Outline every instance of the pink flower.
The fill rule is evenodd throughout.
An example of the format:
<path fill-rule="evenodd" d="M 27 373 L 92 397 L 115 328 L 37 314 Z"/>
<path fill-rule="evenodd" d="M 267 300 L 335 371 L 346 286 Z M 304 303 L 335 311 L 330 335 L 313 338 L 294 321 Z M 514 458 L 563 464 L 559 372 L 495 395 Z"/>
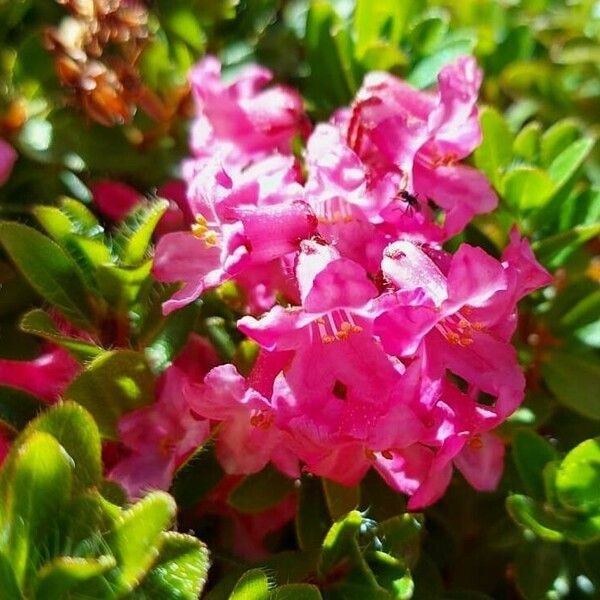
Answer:
<path fill-rule="evenodd" d="M 438 90 L 436 94 L 417 91 L 404 82 L 386 73 L 372 73 L 366 76 L 348 124 L 348 135 L 351 147 L 368 163 L 388 162 L 387 171 L 397 168 L 403 174 L 405 187 L 417 196 L 424 210 L 429 210 L 426 205 L 429 198 L 445 212 L 444 226 L 445 237 L 459 233 L 475 214 L 493 210 L 497 204 L 497 198 L 485 176 L 475 169 L 457 162 L 469 154 L 479 145 L 481 138 L 476 101 L 481 79 L 481 73 L 472 57 L 465 56 L 443 69 L 438 76 Z"/>
<path fill-rule="evenodd" d="M 157 385 L 158 397 L 155 403 L 129 413 L 120 419 L 119 432 L 121 440 L 128 450 L 128 454 L 109 470 L 108 477 L 120 483 L 126 490 L 130 498 L 138 498 L 151 489 L 169 489 L 175 469 L 195 450 L 205 442 L 209 435 L 209 422 L 194 416 L 182 390 L 192 381 L 201 381 L 207 370 L 217 361 L 214 352 L 207 342 L 197 336 L 193 336 L 174 362 L 162 375 Z"/>
<path fill-rule="evenodd" d="M 498 262 L 480 249 L 463 244 L 450 261 L 447 273 L 443 273 L 431 258 L 420 248 L 409 242 L 396 242 L 387 249 L 382 265 L 384 275 L 402 292 L 421 290 L 424 294 L 422 301 L 407 303 L 404 298 L 391 294 L 381 302 L 387 309 L 376 319 L 375 330 L 387 351 L 398 356 L 409 356 L 420 350 L 426 354 L 430 377 L 441 378 L 447 369 L 481 390 L 496 397 L 496 409 L 504 418 L 512 413 L 523 399 L 524 377 L 518 365 L 515 351 L 508 338 L 503 336 L 503 320 L 515 310 L 516 297 L 507 307 L 505 294 L 508 289 L 507 271 L 510 265 Z"/>
<path fill-rule="evenodd" d="M 185 458 L 208 438 L 209 430 L 207 421 L 194 418 L 182 394 L 182 390 L 187 378 L 184 372 L 177 367 L 171 365 L 164 374 L 158 401 L 153 404 L 127 414 L 119 421 L 119 433 L 122 441 L 132 453 L 121 461 L 109 472 L 108 477 L 120 483 L 127 491 L 130 498 L 138 498 L 151 489 L 168 489 L 175 469 Z"/>
<path fill-rule="evenodd" d="M 105 216 L 115 221 L 122 221 L 140 201 L 142 197 L 136 190 L 126 184 L 110 180 L 102 180 L 92 184 L 91 189 L 95 202 L 100 212 Z"/>
<path fill-rule="evenodd" d="M 157 246 L 153 270 L 158 280 L 170 282 L 183 281 L 185 286 L 163 305 L 164 312 L 168 313 L 187 304 L 197 298 L 203 291 L 254 268 L 261 269 L 297 250 L 299 242 L 313 233 L 316 221 L 304 199 L 301 187 L 295 183 L 289 183 L 291 162 L 278 160 L 275 166 L 266 168 L 264 164 L 254 166 L 242 175 L 237 186 L 226 172 L 215 163 L 207 163 L 196 177 L 200 186 L 195 197 L 196 221 L 189 232 L 175 232 L 162 237 Z M 258 179 L 249 176 L 254 172 L 258 175 Z"/>
<path fill-rule="evenodd" d="M 185 388 L 184 392 L 194 412 L 204 418 L 220 424 L 217 435 L 217 455 L 222 466 L 228 474 L 248 474 L 258 472 L 270 462 L 289 477 L 298 477 L 297 459 L 282 445 L 283 435 L 274 424 L 274 412 L 270 402 L 256 390 L 248 386 L 245 380 L 232 365 L 224 365 L 213 368 L 206 377 L 202 385 L 192 385 Z"/>
<path fill-rule="evenodd" d="M 4 385 L 22 390 L 48 402 L 55 401 L 59 397 L 81 369 L 80 365 L 76 362 L 66 350 L 49 344 L 47 348 L 38 358 L 28 361 L 0 359 L 0 385 Z"/>
<path fill-rule="evenodd" d="M 197 108 L 197 117 L 192 129 L 191 147 L 196 157 L 210 157 L 219 156 L 230 166 L 237 165 L 241 168 L 273 152 L 291 153 L 291 138 L 306 131 L 307 121 L 303 111 L 303 103 L 299 93 L 280 85 L 267 87 L 273 76 L 266 68 L 255 66 L 246 67 L 232 84 L 225 84 L 221 78 L 221 65 L 215 57 L 207 56 L 191 72 L 190 79 Z"/>
<path fill-rule="evenodd" d="M 15 163 L 17 159 L 17 154 L 13 147 L 5 141 L 0 139 L 0 185 L 3 185 L 8 179 Z"/>

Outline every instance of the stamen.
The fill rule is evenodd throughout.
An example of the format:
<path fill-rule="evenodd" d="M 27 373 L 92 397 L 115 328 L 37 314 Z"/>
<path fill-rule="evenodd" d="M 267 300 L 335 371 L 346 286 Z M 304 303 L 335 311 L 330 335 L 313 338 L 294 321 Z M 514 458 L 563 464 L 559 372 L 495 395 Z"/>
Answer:
<path fill-rule="evenodd" d="M 469 447 L 473 449 L 480 449 L 483 447 L 483 443 L 481 439 L 479 434 L 474 434 L 471 438 L 468 443 Z"/>

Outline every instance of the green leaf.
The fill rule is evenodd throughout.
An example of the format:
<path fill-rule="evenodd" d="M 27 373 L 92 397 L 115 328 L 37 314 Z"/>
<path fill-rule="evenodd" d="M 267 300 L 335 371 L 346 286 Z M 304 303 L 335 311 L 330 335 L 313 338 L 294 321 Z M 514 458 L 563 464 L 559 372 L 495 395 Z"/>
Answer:
<path fill-rule="evenodd" d="M 517 167 L 507 173 L 502 180 L 501 186 L 503 190 L 503 194 L 510 206 L 522 210 L 528 210 L 544 206 L 553 194 L 555 187 L 552 181 L 545 172 L 539 169 L 531 167 Z"/>
<path fill-rule="evenodd" d="M 322 600 L 322 597 L 318 587 L 310 584 L 302 583 L 295 583 L 282 586 L 273 591 L 270 596 L 270 600 Z"/>
<path fill-rule="evenodd" d="M 155 228 L 169 206 L 168 200 L 160 200 L 142 206 L 134 211 L 119 227 L 115 234 L 114 242 L 119 258 L 124 266 L 138 266 L 144 259 Z"/>
<path fill-rule="evenodd" d="M 475 43 L 474 37 L 469 37 L 453 39 L 446 42 L 436 53 L 421 60 L 413 69 L 407 78 L 407 82 L 420 89 L 428 87 L 435 83 L 437 76 L 443 67 L 451 63 L 460 56 L 471 53 Z"/>
<path fill-rule="evenodd" d="M 547 168 L 556 158 L 561 152 L 580 137 L 582 131 L 574 119 L 562 119 L 547 130 L 542 136 L 540 142 L 540 157 L 541 165 Z"/>
<path fill-rule="evenodd" d="M 529 122 L 516 136 L 513 143 L 513 151 L 515 155 L 532 164 L 536 164 L 539 158 L 540 151 L 541 125 L 537 122 Z"/>
<path fill-rule="evenodd" d="M 324 496 L 322 487 L 318 478 L 310 476 L 303 476 L 301 480 L 300 490 L 299 505 L 296 515 L 295 524 L 299 547 L 303 550 L 310 550 L 320 548 L 324 538 L 331 524 Z"/>
<path fill-rule="evenodd" d="M 562 265 L 567 258 L 572 254 L 575 249 L 596 236 L 600 233 L 600 223 L 577 227 L 567 231 L 561 232 L 538 242 L 533 243 L 533 249 L 537 257 L 543 264 L 552 268 L 556 268 Z"/>
<path fill-rule="evenodd" d="M 510 494 L 506 501 L 506 506 L 510 515 L 517 524 L 531 531 L 542 539 L 551 542 L 562 542 L 564 538 L 565 523 L 546 511 L 531 499 L 525 496 L 516 494 Z"/>
<path fill-rule="evenodd" d="M 47 407 L 46 403 L 31 395 L 18 389 L 6 386 L 0 385 L 0 421 L 12 428 L 18 431 L 25 427 L 30 420 Z"/>
<path fill-rule="evenodd" d="M 368 566 L 361 553 L 356 539 L 362 523 L 362 515 L 357 511 L 352 511 L 344 519 L 334 523 L 324 540 L 319 569 L 321 577 L 328 581 L 328 598 L 340 599 L 347 598 L 353 599 L 364 598 L 387 600 L 389 596 L 386 591 L 381 588 Z"/>
<path fill-rule="evenodd" d="M 414 587 L 411 575 L 403 561 L 384 552 L 380 551 L 372 551 L 367 556 L 368 564 L 378 583 L 382 587 L 389 593 L 389 598 L 396 600 L 409 600 L 413 597 Z"/>
<path fill-rule="evenodd" d="M 29 283 L 43 298 L 62 311 L 65 316 L 75 324 L 85 329 L 91 329 L 92 314 L 87 302 L 87 295 L 82 281 L 78 274 L 77 266 L 56 243 L 30 227 L 17 223 L 3 222 L 0 226 L 0 242 Z"/>
<path fill-rule="evenodd" d="M 484 107 L 480 114 L 480 120 L 483 136 L 482 144 L 475 150 L 474 157 L 476 166 L 486 174 L 497 190 L 502 191 L 501 184 L 503 173 L 512 160 L 512 135 L 506 121 L 498 111 L 490 107 Z"/>
<path fill-rule="evenodd" d="M 560 323 L 561 327 L 568 331 L 574 331 L 591 323 L 597 322 L 600 318 L 600 289 L 586 296 L 581 300 L 577 302 L 561 316 Z"/>
<path fill-rule="evenodd" d="M 103 436 L 117 439 L 116 426 L 119 419 L 124 414 L 154 401 L 154 377 L 142 354 L 129 350 L 117 350 L 104 353 L 91 362 L 87 369 L 72 382 L 64 393 L 66 399 L 73 400 L 86 408 L 94 417 Z"/>
<path fill-rule="evenodd" d="M 371 44 L 365 49 L 360 58 L 360 64 L 365 71 L 393 71 L 408 64 L 409 58 L 402 50 L 397 47 L 384 42 L 380 42 Z"/>
<path fill-rule="evenodd" d="M 173 532 L 166 532 L 161 535 L 162 540 L 160 554 L 156 563 L 145 578 L 134 596 L 141 599 L 148 598 L 166 598 L 175 597 L 179 600 L 196 600 L 205 585 L 210 564 L 208 548 L 199 540 L 191 536 Z"/>
<path fill-rule="evenodd" d="M 237 510 L 244 513 L 253 513 L 265 511 L 276 506 L 295 490 L 294 480 L 282 474 L 269 464 L 262 471 L 246 477 L 233 489 L 228 498 L 228 503 Z"/>
<path fill-rule="evenodd" d="M 0 499 L 2 503 L 0 545 L 0 550 L 11 563 L 17 583 L 22 587 L 28 576 L 36 567 L 40 551 L 57 524 L 58 516 L 70 500 L 71 486 L 71 460 L 56 440 L 47 433 L 33 432 L 24 442 L 11 450 L 2 474 Z"/>
<path fill-rule="evenodd" d="M 574 142 L 561 152 L 552 162 L 548 167 L 547 171 L 549 176 L 555 183 L 556 190 L 561 190 L 569 180 L 583 163 L 590 153 L 595 143 L 595 139 L 587 137 Z"/>
<path fill-rule="evenodd" d="M 408 18 L 413 6 L 412 0 L 401 2 L 394 0 L 382 0 L 375 3 L 365 0 L 357 0 L 355 9 L 353 22 L 356 39 L 356 50 L 358 55 L 364 55 L 365 50 L 375 42 L 388 41 L 393 48 L 399 46 Z"/>
<path fill-rule="evenodd" d="M 7 598 L 14 600 L 23 600 L 23 597 L 18 586 L 13 569 L 10 563 L 4 555 L 5 554 L 0 553 L 0 588 Z"/>
<path fill-rule="evenodd" d="M 313 578 L 317 568 L 317 564 L 320 553 L 320 548 L 306 552 L 286 550 L 272 555 L 256 564 L 256 567 L 261 568 L 264 572 L 272 575 L 271 582 L 279 584 L 305 582 Z"/>
<path fill-rule="evenodd" d="M 69 597 L 69 592 L 78 587 L 90 584 L 90 580 L 97 579 L 116 565 L 115 558 L 108 556 L 96 558 L 62 557 L 56 558 L 44 565 L 37 574 L 35 588 L 35 600 L 62 600 Z"/>
<path fill-rule="evenodd" d="M 100 293 L 108 303 L 118 312 L 125 312 L 131 305 L 137 301 L 143 286 L 149 282 L 152 265 L 152 260 L 148 260 L 137 267 L 121 267 L 111 264 L 107 264 L 99 266 L 96 276 Z"/>
<path fill-rule="evenodd" d="M 160 550 L 160 543 L 163 530 L 169 527 L 176 515 L 176 505 L 172 497 L 163 492 L 152 492 L 128 510 L 123 512 L 116 521 L 115 527 L 106 537 L 107 543 L 117 560 L 118 566 L 111 574 L 110 579 L 121 594 L 128 592 L 134 589 L 158 559 Z"/>
<path fill-rule="evenodd" d="M 174 476 L 170 491 L 175 498 L 179 507 L 185 509 L 191 508 L 222 480 L 224 472 L 214 453 L 214 448 L 212 444 L 206 443 L 196 451 L 179 467 Z"/>
<path fill-rule="evenodd" d="M 60 244 L 73 232 L 73 225 L 69 218 L 58 207 L 41 205 L 33 208 L 33 212 L 39 223 L 52 238 Z"/>
<path fill-rule="evenodd" d="M 412 28 L 408 36 L 408 41 L 416 56 L 421 57 L 432 55 L 439 48 L 448 32 L 449 24 L 449 19 L 446 12 L 439 15 L 431 16 L 426 15 L 419 20 Z"/>
<path fill-rule="evenodd" d="M 600 438 L 585 440 L 568 453 L 561 463 L 556 473 L 555 485 L 558 499 L 564 506 L 573 511 L 585 514 L 600 514 Z"/>
<path fill-rule="evenodd" d="M 184 346 L 193 330 L 200 311 L 200 304 L 197 302 L 193 302 L 184 308 L 171 313 L 165 318 L 161 320 L 161 328 L 155 336 L 151 343 L 146 347 L 145 352 L 146 357 L 154 372 L 160 372 L 170 365 L 172 360 Z"/>
<path fill-rule="evenodd" d="M 551 597 L 547 594 L 552 591 L 554 582 L 560 573 L 562 565 L 561 549 L 558 545 L 537 541 L 530 543 L 525 543 L 520 547 L 516 557 L 516 582 L 520 591 L 526 599 L 536 600 Z"/>
<path fill-rule="evenodd" d="M 23 435 L 27 436 L 34 432 L 43 432 L 53 436 L 68 454 L 73 463 L 73 484 L 81 489 L 98 485 L 102 477 L 101 442 L 97 426 L 91 415 L 79 405 L 71 402 L 67 402 L 55 406 L 42 414 L 29 424 Z"/>
<path fill-rule="evenodd" d="M 91 359 L 99 355 L 103 350 L 101 347 L 90 342 L 67 336 L 59 331 L 50 315 L 45 311 L 41 309 L 34 309 L 24 315 L 19 325 L 22 330 L 52 342 L 66 349 L 79 359 L 83 361 Z"/>
<path fill-rule="evenodd" d="M 420 554 L 421 536 L 424 528 L 423 524 L 424 520 L 422 516 L 409 513 L 405 513 L 385 520 L 378 523 L 374 533 L 377 537 L 384 551 L 394 557 L 402 559 L 406 565 L 412 568 L 417 562 Z"/>
<path fill-rule="evenodd" d="M 267 577 L 263 571 L 259 569 L 253 569 L 246 572 L 240 579 L 236 585 L 231 595 L 229 600 L 269 600 L 269 586 Z"/>
<path fill-rule="evenodd" d="M 512 448 L 513 457 L 521 478 L 525 486 L 526 491 L 535 498 L 540 500 L 544 499 L 545 495 L 544 479 L 542 473 L 544 466 L 549 462 L 557 458 L 557 452 L 546 440 L 532 431 L 528 430 L 518 430 L 513 439 Z"/>
<path fill-rule="evenodd" d="M 310 69 L 308 87 L 311 98 L 322 114 L 326 114 L 339 106 L 348 104 L 359 87 L 359 74 L 353 57 L 354 53 L 353 42 L 342 20 L 327 1 L 317 0 L 311 4 L 307 17 L 305 40 L 307 59 Z"/>
<path fill-rule="evenodd" d="M 344 516 L 351 511 L 359 507 L 360 499 L 360 486 L 344 486 L 330 480 L 323 478 L 322 480 L 324 495 L 330 516 L 334 521 Z"/>
<path fill-rule="evenodd" d="M 543 365 L 542 371 L 546 384 L 559 401 L 569 408 L 591 419 L 600 420 L 600 396 L 597 392 L 600 388 L 600 366 L 594 356 L 590 356 L 571 353 L 564 351 L 554 351 Z"/>

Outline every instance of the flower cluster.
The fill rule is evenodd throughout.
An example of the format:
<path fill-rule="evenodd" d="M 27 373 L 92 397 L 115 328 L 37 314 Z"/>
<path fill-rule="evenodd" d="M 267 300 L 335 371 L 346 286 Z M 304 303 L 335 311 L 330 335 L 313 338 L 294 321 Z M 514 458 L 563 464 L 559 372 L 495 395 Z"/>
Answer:
<path fill-rule="evenodd" d="M 244 377 L 230 364 L 214 367 L 201 383 L 188 381 L 183 390 L 192 413 L 216 428 L 218 458 L 228 474 L 250 474 L 270 463 L 292 478 L 302 469 L 346 485 L 356 485 L 370 468 L 375 468 L 391 487 L 411 496 L 408 508 L 417 509 L 438 500 L 449 483 L 454 464 L 477 490 L 493 490 L 501 476 L 504 447 L 493 431 L 523 401 L 524 381 L 511 340 L 516 324 L 516 303 L 525 295 L 549 282 L 549 276 L 537 263 L 527 243 L 514 231 L 500 261 L 478 248 L 462 243 L 452 255 L 441 244 L 462 230 L 474 215 L 492 210 L 498 201 L 485 176 L 462 161 L 482 140 L 476 103 L 481 73 L 472 57 L 462 57 L 441 71 L 436 92 L 418 91 L 389 74 L 368 74 L 354 102 L 309 132 L 299 96 L 289 88 L 268 85 L 270 73 L 252 66 L 230 85 L 222 81 L 217 60 L 208 57 L 194 69 L 191 79 L 198 112 L 192 135 L 193 156 L 184 165 L 188 203 L 187 228 L 162 236 L 156 251 L 154 273 L 159 280 L 184 284 L 164 305 L 165 314 L 187 304 L 206 291 L 233 279 L 244 296 L 245 313 L 237 327 L 261 348 L 249 377 Z M 306 140 L 303 165 L 293 153 L 295 139 Z"/>

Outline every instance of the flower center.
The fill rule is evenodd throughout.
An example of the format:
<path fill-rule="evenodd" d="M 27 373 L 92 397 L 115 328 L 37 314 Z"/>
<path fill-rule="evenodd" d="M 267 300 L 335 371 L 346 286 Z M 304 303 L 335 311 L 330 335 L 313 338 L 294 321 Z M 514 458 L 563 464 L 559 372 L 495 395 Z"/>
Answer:
<path fill-rule="evenodd" d="M 210 247 L 218 245 L 218 233 L 212 229 L 210 229 L 207 220 L 201 215 L 197 215 L 195 223 L 191 225 L 191 231 L 194 236 L 204 241 L 206 245 Z"/>
<path fill-rule="evenodd" d="M 264 409 L 254 410 L 250 420 L 250 424 L 254 427 L 265 430 L 270 428 L 272 424 L 273 420 L 273 414 L 269 411 Z"/>
<path fill-rule="evenodd" d="M 333 197 L 320 202 L 313 207 L 319 223 L 329 225 L 331 224 L 346 223 L 353 221 L 353 216 L 351 206 L 343 199 L 339 197 Z"/>
<path fill-rule="evenodd" d="M 345 341 L 353 334 L 362 332 L 362 327 L 356 324 L 351 314 L 347 311 L 343 309 L 339 309 L 331 312 L 324 316 L 317 319 L 313 322 L 317 334 L 325 345 L 338 341 Z"/>
<path fill-rule="evenodd" d="M 460 311 L 443 319 L 436 324 L 436 328 L 445 338 L 449 343 L 465 347 L 470 346 L 473 342 L 473 331 L 484 331 L 484 327 L 481 323 L 475 322 L 470 322 Z"/>

